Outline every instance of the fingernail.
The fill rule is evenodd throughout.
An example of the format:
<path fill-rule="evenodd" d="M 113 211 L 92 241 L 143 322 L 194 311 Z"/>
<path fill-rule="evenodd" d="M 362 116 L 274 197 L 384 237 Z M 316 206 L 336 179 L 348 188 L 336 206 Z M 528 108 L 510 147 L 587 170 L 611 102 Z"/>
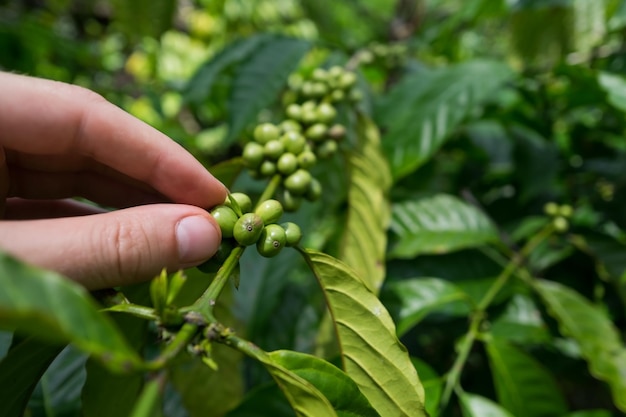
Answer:
<path fill-rule="evenodd" d="M 178 246 L 180 264 L 190 266 L 201 262 L 209 258 L 216 252 L 219 245 L 219 232 L 212 222 L 205 217 L 201 216 L 191 216 L 183 219 L 176 225 L 176 235 Z"/>

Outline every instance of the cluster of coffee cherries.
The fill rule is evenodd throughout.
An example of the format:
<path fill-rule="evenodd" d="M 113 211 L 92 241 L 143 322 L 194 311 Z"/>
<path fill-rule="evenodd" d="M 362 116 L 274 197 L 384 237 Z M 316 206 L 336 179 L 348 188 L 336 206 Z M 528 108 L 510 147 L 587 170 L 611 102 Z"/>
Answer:
<path fill-rule="evenodd" d="M 282 205 L 279 201 L 272 199 L 261 202 L 253 211 L 250 197 L 243 193 L 231 193 L 224 203 L 213 208 L 210 213 L 219 225 L 222 235 L 222 242 L 216 254 L 208 261 L 198 267 L 205 272 L 216 272 L 236 245 L 247 246 L 256 245 L 258 253 L 265 257 L 274 257 L 285 247 L 297 246 L 302 236 L 301 230 L 297 224 L 290 222 L 278 223 L 284 211 Z"/>
<path fill-rule="evenodd" d="M 572 206 L 566 204 L 564 205 L 559 205 L 554 202 L 547 202 L 544 207 L 544 213 L 551 217 L 553 226 L 556 231 L 562 233 L 567 231 L 569 227 L 569 223 L 568 219 L 572 217 L 573 213 L 573 209 Z"/>
<path fill-rule="evenodd" d="M 366 65 L 375 63 L 383 66 L 387 68 L 396 68 L 405 65 L 408 57 L 408 48 L 406 44 L 402 43 L 396 43 L 386 44 L 377 42 L 373 42 L 365 49 L 360 52 L 358 56 L 360 63 Z"/>
<path fill-rule="evenodd" d="M 306 79 L 298 75 L 292 76 L 289 82 L 290 90 L 285 94 L 288 98 L 284 100 L 286 119 L 279 124 L 269 123 L 261 123 L 254 128 L 252 140 L 244 146 L 242 156 L 251 176 L 255 178 L 270 178 L 280 174 L 281 182 L 278 196 L 286 211 L 296 211 L 304 198 L 313 202 L 321 196 L 320 182 L 311 175 L 310 170 L 319 160 L 331 157 L 338 149 L 338 144 L 346 135 L 345 126 L 334 122 L 337 116 L 336 103 L 352 97 L 356 80 L 355 74 L 338 66 L 327 70 L 318 68 Z"/>

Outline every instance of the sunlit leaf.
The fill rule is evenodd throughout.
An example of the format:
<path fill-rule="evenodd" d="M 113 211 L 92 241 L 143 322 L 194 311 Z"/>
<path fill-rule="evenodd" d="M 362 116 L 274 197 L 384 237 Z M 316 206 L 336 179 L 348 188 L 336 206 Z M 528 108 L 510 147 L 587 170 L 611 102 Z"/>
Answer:
<path fill-rule="evenodd" d="M 443 194 L 395 203 L 392 208 L 392 218 L 390 227 L 397 238 L 390 251 L 390 256 L 397 258 L 412 258 L 419 254 L 426 254 L 433 253 L 440 254 L 464 248 L 478 247 L 498 240 L 498 233 L 494 226 L 487 216 L 478 209 L 452 196 Z"/>
<path fill-rule="evenodd" d="M 285 84 L 288 76 L 297 66 L 301 59 L 311 46 L 307 41 L 277 36 L 265 42 L 254 50 L 245 64 L 240 66 L 236 72 L 229 100 L 229 129 L 227 142 L 238 137 L 244 127 L 255 120 L 259 111 L 273 102 Z"/>
<path fill-rule="evenodd" d="M 22 417 L 27 403 L 37 383 L 55 357 L 61 352 L 63 346 L 45 344 L 35 338 L 27 338 L 16 343 L 9 351 L 5 357 L 0 363 L 0 404 L 0 417 Z"/>
<path fill-rule="evenodd" d="M 465 417 L 513 417 L 513 415 L 499 405 L 487 398 L 478 395 L 467 393 L 461 393 L 460 398 L 463 415 Z"/>
<path fill-rule="evenodd" d="M 374 294 L 370 292 L 364 284 L 349 267 L 340 261 L 328 255 L 310 250 L 303 253 L 325 294 L 329 310 L 335 324 L 344 370 L 358 385 L 371 404 L 381 416 L 409 416 L 414 417 L 425 416 L 424 405 L 424 390 L 405 348 L 397 338 L 394 324 L 386 309 Z"/>
<path fill-rule="evenodd" d="M 606 382 L 611 389 L 615 405 L 622 411 L 626 411 L 626 349 L 617 330 L 611 321 L 597 308 L 575 291 L 558 283 L 544 280 L 536 280 L 534 287 L 541 297 L 551 313 L 558 322 L 562 333 L 576 340 L 580 347 L 582 354 L 588 362 L 590 371 L 593 376 Z"/>
<path fill-rule="evenodd" d="M 429 160 L 464 119 L 479 108 L 505 83 L 511 79 L 513 73 L 502 63 L 487 61 L 472 61 L 443 69 L 427 72 L 416 72 L 407 76 L 392 89 L 378 104 L 376 111 L 377 121 L 385 133 L 383 139 L 383 147 L 390 163 L 394 179 L 398 179 L 407 175 Z"/>
<path fill-rule="evenodd" d="M 565 413 L 567 409 L 563 396 L 551 374 L 537 361 L 522 351 L 507 342 L 494 339 L 487 341 L 486 346 L 495 387 L 500 404 L 517 417 L 541 417 L 561 415 Z"/>
<path fill-rule="evenodd" d="M 18 329 L 22 332 L 55 343 L 72 343 L 81 350 L 98 358 L 110 369 L 119 371 L 128 370 L 139 364 L 140 360 L 108 318 L 100 313 L 89 293 L 81 286 L 52 272 L 41 270 L 21 263 L 5 254 L 0 254 L 0 326 L 5 329 Z"/>
<path fill-rule="evenodd" d="M 468 295 L 453 284 L 443 279 L 423 277 L 393 282 L 383 288 L 381 299 L 389 310 L 397 326 L 397 335 L 401 336 L 417 324 L 428 314 L 452 303 L 461 304 L 458 314 L 469 314 L 471 305 Z"/>
<path fill-rule="evenodd" d="M 390 215 L 387 195 L 391 182 L 387 163 L 381 153 L 379 133 L 377 127 L 365 116 L 359 117 L 358 135 L 359 141 L 358 148 L 350 152 L 348 159 L 348 165 L 350 172 L 349 181 L 347 218 L 340 258 L 355 270 L 364 280 L 370 290 L 377 293 L 385 276 L 385 255 L 387 243 L 387 229 Z"/>
<path fill-rule="evenodd" d="M 372 407 L 360 391 L 355 382 L 342 371 L 329 363 L 314 356 L 292 351 L 281 350 L 268 353 L 272 360 L 313 384 L 329 401 L 337 413 L 338 417 L 358 416 L 363 417 L 378 417 L 379 415 Z"/>

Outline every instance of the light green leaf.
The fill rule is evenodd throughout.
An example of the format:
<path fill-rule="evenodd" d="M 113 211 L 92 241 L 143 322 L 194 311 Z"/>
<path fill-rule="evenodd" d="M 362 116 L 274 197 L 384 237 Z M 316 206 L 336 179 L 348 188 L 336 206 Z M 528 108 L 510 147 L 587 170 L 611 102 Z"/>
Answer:
<path fill-rule="evenodd" d="M 543 300 L 552 316 L 558 321 L 561 332 L 577 341 L 583 355 L 588 363 L 591 374 L 595 377 L 606 382 L 610 387 L 615 405 L 622 411 L 626 411 L 626 349 L 621 340 L 620 335 L 612 322 L 602 312 L 574 290 L 555 282 L 541 280 L 537 280 L 533 286 Z"/>
<path fill-rule="evenodd" d="M 349 179 L 347 220 L 341 250 L 340 259 L 356 270 L 359 276 L 363 278 L 369 289 L 374 293 L 378 292 L 385 276 L 385 255 L 387 243 L 387 229 L 390 215 L 387 195 L 391 182 L 388 165 L 381 152 L 379 133 L 376 125 L 364 115 L 360 115 L 358 123 L 358 148 L 351 152 L 348 158 Z"/>
<path fill-rule="evenodd" d="M 359 386 L 364 395 L 381 416 L 407 416 L 414 417 L 425 416 L 424 405 L 424 390 L 405 348 L 397 338 L 394 323 L 383 305 L 350 268 L 342 262 L 328 255 L 310 250 L 302 252 L 319 282 L 325 294 L 329 310 L 335 324 L 344 370 Z"/>
<path fill-rule="evenodd" d="M 393 176 L 396 180 L 411 173 L 431 158 L 466 117 L 477 110 L 505 83 L 512 78 L 512 71 L 502 63 L 487 61 L 472 61 L 462 64 L 428 72 L 416 72 L 407 76 L 392 89 L 378 104 L 376 109 L 377 121 L 382 130 L 386 132 L 383 138 L 383 147 L 390 163 Z"/>
<path fill-rule="evenodd" d="M 226 142 L 230 142 L 238 137 L 244 127 L 256 119 L 258 112 L 276 100 L 290 73 L 294 71 L 302 58 L 312 45 L 308 42 L 301 40 L 276 36 L 256 48 L 247 61 L 238 68 L 235 77 L 229 100 L 229 130 Z"/>
<path fill-rule="evenodd" d="M 428 314 L 452 303 L 461 304 L 455 312 L 460 315 L 469 313 L 471 305 L 468 295 L 452 283 L 443 279 L 423 277 L 393 282 L 385 286 L 381 294 L 381 300 L 388 308 L 397 326 L 397 333 L 400 337 L 417 324 Z"/>
<path fill-rule="evenodd" d="M 21 263 L 5 254 L 0 254 L 0 326 L 5 329 L 18 329 L 22 332 L 55 343 L 72 343 L 81 350 L 98 358 L 109 368 L 116 371 L 129 370 L 140 364 L 140 359 L 129 346 L 107 316 L 99 312 L 95 303 L 87 291 L 81 286 L 55 273 L 35 268 Z"/>
<path fill-rule="evenodd" d="M 9 351 L 0 364 L 0 405 L 0 417 L 22 417 L 28 401 L 37 383 L 50 364 L 61 351 L 63 346 L 45 344 L 35 338 L 30 337 L 16 343 Z"/>
<path fill-rule="evenodd" d="M 517 417 L 539 417 L 564 415 L 567 409 L 563 396 L 552 376 L 540 363 L 519 349 L 504 341 L 493 339 L 487 342 L 486 346 L 495 387 L 500 404 Z"/>
<path fill-rule="evenodd" d="M 608 102 L 613 106 L 622 111 L 626 111 L 626 79 L 616 74 L 605 72 L 599 72 L 598 77 L 598 82 L 602 90 L 606 92 L 608 96 Z"/>
<path fill-rule="evenodd" d="M 363 417 L 378 417 L 379 415 L 372 407 L 363 395 L 354 381 L 338 368 L 323 360 L 314 356 L 293 351 L 280 350 L 269 353 L 270 358 L 276 363 L 293 372 L 315 386 L 329 401 L 337 413 L 338 417 L 358 416 Z"/>
<path fill-rule="evenodd" d="M 460 396 L 462 411 L 464 417 L 513 417 L 513 415 L 499 405 L 487 398 L 478 395 L 466 393 L 462 393 Z"/>
<path fill-rule="evenodd" d="M 252 53 L 272 37 L 266 34 L 258 35 L 241 39 L 231 43 L 200 66 L 196 72 L 188 82 L 183 93 L 184 100 L 188 102 L 201 103 L 208 99 L 216 79 L 219 74 L 229 67 L 248 58 Z"/>
<path fill-rule="evenodd" d="M 498 240 L 498 233 L 494 226 L 487 216 L 478 209 L 450 195 L 441 194 L 402 202 L 392 205 L 392 218 L 390 228 L 398 238 L 390 250 L 390 256 L 397 258 L 412 258 L 419 254 L 441 254 L 464 248 L 478 247 Z"/>

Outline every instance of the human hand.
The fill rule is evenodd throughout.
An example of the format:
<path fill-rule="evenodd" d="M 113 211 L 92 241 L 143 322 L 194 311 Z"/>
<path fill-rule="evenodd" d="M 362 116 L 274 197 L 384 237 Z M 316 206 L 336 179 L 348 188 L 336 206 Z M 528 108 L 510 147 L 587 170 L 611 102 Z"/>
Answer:
<path fill-rule="evenodd" d="M 211 257 L 218 247 L 221 237 L 219 228 L 205 209 L 225 201 L 226 189 L 192 156 L 169 138 L 88 90 L 62 83 L 0 72 L 0 213 L 4 210 L 4 218 L 0 222 L 0 248 L 27 262 L 62 273 L 91 289 L 103 288 L 133 283 L 153 277 L 164 267 L 174 270 L 195 265 Z M 102 205 L 122 209 L 109 212 L 68 199 L 82 197 Z"/>

